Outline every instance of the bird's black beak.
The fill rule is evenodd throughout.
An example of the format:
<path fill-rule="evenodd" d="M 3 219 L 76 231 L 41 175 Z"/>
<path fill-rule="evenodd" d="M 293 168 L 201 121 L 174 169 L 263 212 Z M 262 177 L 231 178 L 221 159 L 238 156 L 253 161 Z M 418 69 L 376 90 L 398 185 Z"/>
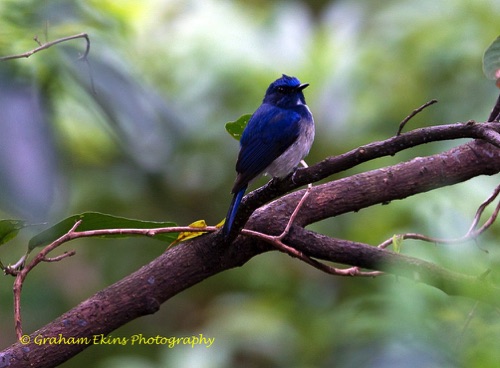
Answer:
<path fill-rule="evenodd" d="M 309 83 L 302 83 L 304 84 L 300 84 L 297 88 L 297 90 L 301 91 L 302 90 L 309 86 Z"/>

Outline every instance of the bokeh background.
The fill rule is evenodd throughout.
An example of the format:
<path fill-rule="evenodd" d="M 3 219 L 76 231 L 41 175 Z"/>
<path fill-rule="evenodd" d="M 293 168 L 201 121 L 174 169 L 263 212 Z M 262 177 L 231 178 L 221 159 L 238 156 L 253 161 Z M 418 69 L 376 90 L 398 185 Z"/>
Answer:
<path fill-rule="evenodd" d="M 89 210 L 138 219 L 175 222 L 184 225 L 201 218 L 214 225 L 224 217 L 229 204 L 238 144 L 224 130 L 224 124 L 256 109 L 269 83 L 285 72 L 311 84 L 304 94 L 316 120 L 316 140 L 307 161 L 311 164 L 361 145 L 395 135 L 399 122 L 415 108 L 434 98 L 440 101 L 411 120 L 407 128 L 487 119 L 499 91 L 483 74 L 481 61 L 484 50 L 499 34 L 500 3 L 496 0 L 296 1 L 151 0 L 145 1 L 1 0 L 0 5 L 0 56 L 21 53 L 36 47 L 33 36 L 44 42 L 86 31 L 92 40 L 88 64 L 78 59 L 86 48 L 83 40 L 70 41 L 24 59 L 0 63 L 0 219 L 25 219 L 34 225 L 0 248 L 0 260 L 5 264 L 17 262 L 32 235 L 67 216 Z M 215 338 L 213 346 L 93 346 L 61 366 L 67 367 L 242 367 L 497 367 L 500 361 L 500 314 L 493 307 L 462 298 L 450 297 L 433 288 L 389 276 L 372 279 L 331 277 L 274 251 L 254 258 L 243 267 L 217 275 L 167 301 L 156 314 L 139 319 L 113 332 L 113 337 L 150 336 L 181 337 L 202 335 Z M 58 263 L 42 264 L 30 274 L 23 289 L 22 302 L 25 332 L 34 331 L 88 297 L 140 267 L 163 252 L 167 245 L 154 240 L 131 239 L 125 240 L 84 239 L 64 245 L 64 249 L 77 249 L 77 255 Z M 495 188 L 499 177 L 483 177 L 401 201 L 324 221 L 310 227 L 323 233 L 376 245 L 396 233 L 417 232 L 440 237 L 459 237 L 467 231 L 477 207 Z M 436 262 L 457 271 L 479 274 L 490 268 L 495 280 L 500 258 L 497 241 L 500 227 L 496 225 L 477 242 L 445 247 L 405 241 L 402 252 Z M 0 279 L 0 347 L 6 347 L 15 341 L 12 307 L 12 277 Z M 360 166 L 338 177 L 441 151 L 463 142 L 454 141 L 423 146 Z"/>

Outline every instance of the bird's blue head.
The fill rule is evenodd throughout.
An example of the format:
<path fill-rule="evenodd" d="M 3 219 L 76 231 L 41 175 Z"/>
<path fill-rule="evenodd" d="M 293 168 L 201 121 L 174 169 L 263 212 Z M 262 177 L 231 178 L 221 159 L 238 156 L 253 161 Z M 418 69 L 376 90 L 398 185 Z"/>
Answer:
<path fill-rule="evenodd" d="M 284 108 L 295 106 L 301 104 L 305 104 L 305 99 L 302 90 L 308 86 L 308 83 L 301 84 L 297 78 L 288 76 L 283 73 L 282 77 L 271 83 L 266 92 L 263 102 Z"/>

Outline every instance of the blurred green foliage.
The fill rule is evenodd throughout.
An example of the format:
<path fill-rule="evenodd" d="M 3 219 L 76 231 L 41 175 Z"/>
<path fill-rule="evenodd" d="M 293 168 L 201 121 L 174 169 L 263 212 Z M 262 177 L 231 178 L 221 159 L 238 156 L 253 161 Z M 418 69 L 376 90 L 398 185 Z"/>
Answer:
<path fill-rule="evenodd" d="M 310 165 L 326 157 L 396 134 L 399 122 L 417 107 L 434 97 L 440 101 L 411 120 L 407 128 L 474 120 L 485 121 L 499 92 L 482 74 L 481 59 L 484 51 L 498 35 L 499 1 L 292 1 L 155 0 L 143 1 L 3 0 L 0 4 L 0 55 L 20 53 L 35 48 L 34 35 L 42 42 L 82 32 L 88 33 L 92 42 L 88 65 L 78 59 L 85 47 L 84 40 L 74 40 L 23 59 L 0 63 L 0 216 L 50 225 L 74 213 L 97 211 L 130 218 L 186 224 L 203 217 L 210 224 L 219 223 L 228 207 L 238 144 L 226 134 L 224 124 L 256 109 L 269 83 L 285 72 L 311 84 L 305 97 L 316 119 L 317 137 L 307 161 Z M 498 367 L 499 312 L 488 306 L 449 296 L 431 288 L 391 277 L 364 279 L 332 278 L 281 254 L 263 254 L 242 267 L 211 278 L 167 302 L 157 314 L 133 322 L 114 332 L 112 336 L 215 336 L 215 342 L 209 349 L 202 346 L 94 346 L 62 366 L 66 367 L 221 367 Z M 78 250 L 76 256 L 58 263 L 40 265 L 26 280 L 22 300 L 25 331 L 32 331 L 159 255 L 167 245 L 151 240 L 110 240 L 84 239 L 65 246 Z M 476 209 L 496 185 L 496 178 L 476 178 L 470 182 L 314 224 L 313 229 L 331 235 L 375 244 L 404 231 L 420 232 L 439 237 L 459 237 L 467 230 Z M 495 243 L 499 231 L 496 225 L 478 243 L 438 247 L 405 240 L 400 251 L 477 275 L 490 268 L 496 281 L 500 254 Z M 15 341 L 12 313 L 11 279 L 5 277 L 0 285 L 0 346 L 5 347 Z M 418 148 L 356 168 L 341 176 L 444 150 L 461 142 L 447 142 Z M 42 229 L 40 225 L 23 230 L 20 236 L 0 249 L 2 263 L 15 262 L 26 250 L 28 237 Z"/>

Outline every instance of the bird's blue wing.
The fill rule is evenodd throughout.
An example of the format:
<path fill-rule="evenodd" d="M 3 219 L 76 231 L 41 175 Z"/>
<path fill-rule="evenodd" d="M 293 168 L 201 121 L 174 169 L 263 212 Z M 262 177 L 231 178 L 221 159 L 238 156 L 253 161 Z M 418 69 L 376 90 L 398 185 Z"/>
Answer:
<path fill-rule="evenodd" d="M 291 145 L 295 142 L 300 132 L 300 124 L 301 116 L 296 111 L 283 109 L 263 103 L 259 108 L 252 116 L 244 132 L 240 141 L 240 151 L 237 162 L 236 169 L 238 176 L 233 188 L 233 193 L 237 192 L 262 172 Z"/>

